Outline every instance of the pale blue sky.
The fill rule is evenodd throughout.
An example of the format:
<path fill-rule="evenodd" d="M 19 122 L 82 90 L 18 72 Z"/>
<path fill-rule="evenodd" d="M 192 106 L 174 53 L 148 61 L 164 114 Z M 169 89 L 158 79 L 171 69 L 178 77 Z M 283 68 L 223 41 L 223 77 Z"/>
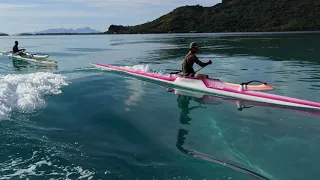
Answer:
<path fill-rule="evenodd" d="M 62 27 L 67 28 L 90 27 L 99 31 L 106 31 L 111 24 L 131 25 L 140 24 L 149 21 L 151 21 L 171 11 L 177 7 L 187 5 L 195 5 L 199 4 L 203 6 L 212 6 L 222 1 L 220 0 L 131 0 L 133 1 L 127 0 L 0 0 L 0 32 L 11 34 L 25 32 L 32 32 L 52 28 L 58 28 Z"/>

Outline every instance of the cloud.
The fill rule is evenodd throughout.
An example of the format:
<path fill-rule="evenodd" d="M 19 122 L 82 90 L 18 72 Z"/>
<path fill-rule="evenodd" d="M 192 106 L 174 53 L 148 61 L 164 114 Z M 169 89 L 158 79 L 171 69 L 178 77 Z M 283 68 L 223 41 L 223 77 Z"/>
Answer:
<path fill-rule="evenodd" d="M 174 6 L 193 5 L 199 4 L 205 6 L 212 6 L 222 1 L 220 0 L 210 0 L 212 1 L 204 0 L 132 0 L 134 1 L 128 0 L 71 0 L 72 2 L 79 3 L 84 3 L 88 5 L 88 6 L 97 7 L 106 7 L 123 6 L 121 7 L 130 6 L 128 7 L 139 5 L 143 6 L 160 5 L 165 5 L 170 6 L 170 5 Z"/>
<path fill-rule="evenodd" d="M 39 18 L 43 18 L 56 17 L 54 18 L 63 17 L 67 18 L 70 17 L 80 18 L 83 17 L 107 17 L 106 14 L 97 13 L 97 12 L 78 11 L 50 11 L 40 10 L 38 11 L 16 11 L 13 13 L 4 13 L 0 15 L 3 17 L 13 17 L 11 18 L 20 17 L 24 17 L 24 18 L 28 17 Z"/>
<path fill-rule="evenodd" d="M 10 4 L 0 3 L 0 9 L 14 9 L 29 8 L 33 8 L 41 5 L 37 4 Z M 1 13 L 1 15 L 5 15 L 3 14 Z"/>
<path fill-rule="evenodd" d="M 135 25 L 151 21 L 167 13 L 180 6 L 191 5 L 213 6 L 217 3 L 221 2 L 221 0 L 142 0 L 64 0 L 18 0 L 13 1 L 7 0 L 1 0 L 0 7 L 0 23 L 7 25 L 0 27 L 0 32 L 6 32 L 10 33 L 15 32 L 33 32 L 36 26 L 30 26 L 30 23 L 36 25 L 37 29 L 41 28 L 41 24 L 43 24 L 43 30 L 49 25 L 61 24 L 66 27 L 70 24 L 79 24 L 79 26 L 85 24 L 90 27 L 101 31 L 105 31 L 112 24 Z M 14 20 L 15 24 L 7 24 L 10 19 Z"/>
<path fill-rule="evenodd" d="M 212 1 L 204 0 L 132 0 L 134 1 L 128 0 L 70 0 L 75 3 L 79 3 L 87 5 L 89 7 L 112 10 L 113 9 L 130 9 L 129 13 L 130 12 L 140 10 L 144 11 L 149 10 L 146 8 L 152 8 L 150 7 L 159 8 L 166 7 L 167 12 L 168 11 L 179 6 L 190 5 L 195 5 L 199 4 L 203 6 L 212 6 L 222 1 L 220 0 L 210 0 Z M 121 13 L 121 11 L 119 12 L 117 13 Z"/>

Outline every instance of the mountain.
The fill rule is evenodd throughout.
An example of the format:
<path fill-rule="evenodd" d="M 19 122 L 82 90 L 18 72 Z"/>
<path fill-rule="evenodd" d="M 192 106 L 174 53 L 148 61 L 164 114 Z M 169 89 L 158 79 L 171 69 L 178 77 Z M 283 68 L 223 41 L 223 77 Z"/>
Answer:
<path fill-rule="evenodd" d="M 37 32 L 35 33 L 38 34 L 49 34 L 53 33 L 53 34 L 68 33 L 74 33 L 74 30 L 72 29 L 58 28 L 56 29 L 50 29 Z"/>
<path fill-rule="evenodd" d="M 25 36 L 42 35 L 78 35 L 83 34 L 81 35 L 96 34 L 100 34 L 102 33 L 98 31 L 90 28 L 91 27 L 83 27 L 85 28 L 81 28 L 75 29 L 76 30 L 69 28 L 71 29 L 62 28 L 50 29 L 44 30 L 37 32 L 30 32 L 18 33 L 12 35 L 14 36 Z"/>
<path fill-rule="evenodd" d="M 9 36 L 9 35 L 4 33 L 0 33 L 0 36 Z"/>
<path fill-rule="evenodd" d="M 87 27 L 83 28 L 79 28 L 73 31 L 76 33 L 98 33 L 100 32 L 93 29 L 90 28 L 90 27 Z"/>
<path fill-rule="evenodd" d="M 98 33 L 100 32 L 95 30 L 88 27 L 83 27 L 85 28 L 72 29 L 59 28 L 55 29 L 49 29 L 33 33 L 22 33 L 19 35 L 26 35 L 49 34 L 87 34 L 94 33 Z"/>
<path fill-rule="evenodd" d="M 199 5 L 193 6 L 184 6 L 175 9 L 171 12 L 162 16 L 155 20 L 150 22 L 134 26 L 111 25 L 106 33 L 171 33 L 206 32 L 234 32 L 289 31 L 311 31 L 320 30 L 320 0 L 223 0 L 223 2 L 211 7 L 203 7 Z"/>

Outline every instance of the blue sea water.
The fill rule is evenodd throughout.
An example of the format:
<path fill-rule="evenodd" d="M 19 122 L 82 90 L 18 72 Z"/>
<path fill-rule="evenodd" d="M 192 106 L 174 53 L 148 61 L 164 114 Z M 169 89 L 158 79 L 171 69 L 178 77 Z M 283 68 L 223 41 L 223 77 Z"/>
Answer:
<path fill-rule="evenodd" d="M 276 106 L 262 106 L 249 104 L 243 110 L 237 108 L 239 101 L 212 96 L 209 102 L 169 92 L 161 85 L 140 80 L 120 74 L 96 69 L 89 63 L 99 63 L 126 66 L 137 69 L 167 73 L 169 69 L 177 69 L 188 50 L 188 43 L 195 41 L 202 46 L 197 57 L 204 62 L 210 59 L 214 62 L 199 72 L 226 82 L 239 83 L 257 79 L 276 86 L 272 93 L 320 102 L 320 35 L 315 33 L 291 34 L 256 33 L 252 34 L 242 33 L 238 34 L 174 34 L 152 35 L 105 35 L 71 36 L 18 36 L 0 37 L 0 50 L 10 51 L 15 40 L 19 40 L 19 48 L 24 48 L 33 53 L 50 54 L 49 58 L 58 61 L 58 67 L 39 66 L 13 60 L 4 55 L 0 57 L 0 179 L 70 179 L 177 180 L 181 179 L 192 180 L 246 180 L 257 178 L 227 164 L 233 165 L 258 174 L 266 179 L 286 180 L 319 179 L 320 117 L 315 113 L 303 112 L 288 108 L 280 108 Z"/>

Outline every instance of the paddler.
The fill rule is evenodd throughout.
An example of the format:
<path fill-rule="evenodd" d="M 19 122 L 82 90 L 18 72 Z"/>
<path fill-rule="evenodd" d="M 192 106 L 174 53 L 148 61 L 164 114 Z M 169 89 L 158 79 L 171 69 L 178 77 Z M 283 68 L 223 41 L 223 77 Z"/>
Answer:
<path fill-rule="evenodd" d="M 18 46 L 18 41 L 15 41 L 15 44 L 13 48 L 13 53 L 17 54 L 18 55 L 25 54 L 22 52 L 26 50 L 24 49 L 19 49 Z"/>
<path fill-rule="evenodd" d="M 182 63 L 182 67 L 181 72 L 182 70 L 183 75 L 188 76 L 194 76 L 195 72 L 193 68 L 193 64 L 195 63 L 202 67 L 204 67 L 210 64 L 212 64 L 212 61 L 210 60 L 206 63 L 201 62 L 197 57 L 195 54 L 199 49 L 199 47 L 196 42 L 191 42 L 189 46 L 189 51 Z"/>

